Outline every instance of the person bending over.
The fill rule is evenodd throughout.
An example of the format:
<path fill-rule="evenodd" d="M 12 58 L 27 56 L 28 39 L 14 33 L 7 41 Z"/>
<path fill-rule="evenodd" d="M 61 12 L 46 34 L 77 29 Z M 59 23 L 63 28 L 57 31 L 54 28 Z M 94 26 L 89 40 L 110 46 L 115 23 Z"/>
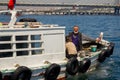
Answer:
<path fill-rule="evenodd" d="M 72 41 L 71 37 L 67 36 L 66 37 L 66 45 L 65 43 L 66 51 L 66 57 L 69 59 L 73 57 L 75 57 L 76 59 L 77 55 L 77 52 L 76 47 Z"/>

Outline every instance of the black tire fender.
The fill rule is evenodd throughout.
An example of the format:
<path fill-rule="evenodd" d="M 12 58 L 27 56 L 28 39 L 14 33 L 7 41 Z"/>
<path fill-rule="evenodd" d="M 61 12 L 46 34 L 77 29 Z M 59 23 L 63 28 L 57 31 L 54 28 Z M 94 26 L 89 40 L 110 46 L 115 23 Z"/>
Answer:
<path fill-rule="evenodd" d="M 106 57 L 105 52 L 107 51 L 103 50 L 99 55 L 98 57 L 98 61 L 101 63 L 105 61 Z"/>
<path fill-rule="evenodd" d="M 111 48 L 110 51 L 110 55 L 114 54 L 113 53 L 114 48 L 115 44 L 113 43 L 110 44 Z"/>
<path fill-rule="evenodd" d="M 17 68 L 14 72 L 12 76 L 12 80 L 19 80 L 20 75 L 21 76 L 22 74 L 22 77 L 20 79 L 23 80 L 30 80 L 32 73 L 32 72 L 29 68 L 24 66 L 21 66 Z"/>
<path fill-rule="evenodd" d="M 60 67 L 61 66 L 55 63 L 51 64 L 46 70 L 44 75 L 45 79 L 46 80 L 56 80 L 60 72 L 61 67 L 60 69 Z"/>
<path fill-rule="evenodd" d="M 2 72 L 0 70 L 0 80 L 2 80 Z"/>
<path fill-rule="evenodd" d="M 79 62 L 79 72 L 81 73 L 85 73 L 89 68 L 91 64 L 91 60 L 87 58 L 85 58 L 85 59 Z"/>
<path fill-rule="evenodd" d="M 105 57 L 109 57 L 110 56 L 110 52 L 109 47 L 104 53 Z"/>
<path fill-rule="evenodd" d="M 37 22 L 37 20 L 33 18 L 23 18 L 18 21 L 20 22 Z"/>
<path fill-rule="evenodd" d="M 78 60 L 77 59 L 73 57 L 74 58 L 70 58 L 66 65 L 66 69 L 67 73 L 71 75 L 75 75 L 78 71 L 78 65 L 79 67 Z"/>

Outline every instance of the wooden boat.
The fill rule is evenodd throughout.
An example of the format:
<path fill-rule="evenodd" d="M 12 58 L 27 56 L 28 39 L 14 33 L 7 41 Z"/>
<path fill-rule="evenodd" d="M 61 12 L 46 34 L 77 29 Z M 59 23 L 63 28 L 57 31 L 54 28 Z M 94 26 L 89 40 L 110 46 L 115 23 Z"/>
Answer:
<path fill-rule="evenodd" d="M 25 19 L 21 22 L 16 22 L 17 18 L 16 19 L 17 10 L 13 9 L 12 10 L 4 11 L 0 11 L 3 12 L 9 12 L 12 14 L 11 17 L 11 21 L 7 24 L 2 24 L 0 27 L 0 64 L 0 80 L 54 80 L 58 79 L 59 80 L 63 80 L 66 76 L 67 75 L 75 75 L 78 73 L 85 73 L 94 69 L 98 64 L 102 62 L 113 53 L 114 45 L 115 44 L 105 40 L 101 40 L 99 43 L 88 41 L 84 41 L 83 39 L 83 50 L 78 53 L 78 57 L 76 58 L 66 59 L 65 54 L 65 27 L 56 25 L 44 24 L 40 24 L 42 23 L 27 20 L 27 23 Z"/>

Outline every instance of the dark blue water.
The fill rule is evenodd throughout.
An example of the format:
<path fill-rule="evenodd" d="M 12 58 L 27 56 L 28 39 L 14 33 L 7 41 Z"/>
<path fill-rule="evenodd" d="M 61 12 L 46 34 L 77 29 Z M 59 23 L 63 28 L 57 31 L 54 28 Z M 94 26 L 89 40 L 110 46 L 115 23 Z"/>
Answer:
<path fill-rule="evenodd" d="M 57 24 L 61 26 L 66 26 L 66 34 L 67 36 L 68 32 L 72 31 L 72 27 L 75 25 L 78 25 L 80 28 L 80 32 L 81 32 L 94 38 L 98 37 L 100 32 L 104 32 L 104 39 L 108 40 L 115 43 L 115 47 L 113 55 L 106 59 L 105 62 L 100 65 L 96 70 L 89 73 L 85 74 L 82 76 L 75 76 L 68 79 L 66 80 L 120 80 L 120 16 L 47 16 L 33 15 L 29 15 L 27 16 L 21 16 L 19 19 L 23 17 L 28 17 L 35 18 L 39 21 L 40 21 L 45 24 Z M 8 20 L 8 16 L 0 16 L 1 17 L 0 20 L 1 21 L 3 22 L 4 20 L 8 21 L 10 18 Z"/>

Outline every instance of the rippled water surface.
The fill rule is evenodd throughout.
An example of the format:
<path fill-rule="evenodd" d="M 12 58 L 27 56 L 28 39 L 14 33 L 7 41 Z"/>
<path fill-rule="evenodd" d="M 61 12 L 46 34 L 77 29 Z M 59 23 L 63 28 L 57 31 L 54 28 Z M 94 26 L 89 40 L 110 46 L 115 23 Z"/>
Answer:
<path fill-rule="evenodd" d="M 83 75 L 81 76 L 75 76 L 68 79 L 66 80 L 120 80 L 120 16 L 51 16 L 43 15 L 45 16 L 35 15 L 27 15 L 19 17 L 19 19 L 23 17 L 28 17 L 35 18 L 39 21 L 40 21 L 45 24 L 57 24 L 61 26 L 65 26 L 66 28 L 66 34 L 68 34 L 68 32 L 72 31 L 72 28 L 74 25 L 78 25 L 80 27 L 80 31 L 85 34 L 95 38 L 98 37 L 100 32 L 104 32 L 104 39 L 108 40 L 115 43 L 115 47 L 113 55 L 106 59 L 105 62 L 100 65 L 97 69 L 97 70 L 91 72 Z M 7 18 L 10 16 L 2 16 L 0 14 L 0 21 L 5 22 L 3 21 L 7 21 L 11 18 Z"/>

